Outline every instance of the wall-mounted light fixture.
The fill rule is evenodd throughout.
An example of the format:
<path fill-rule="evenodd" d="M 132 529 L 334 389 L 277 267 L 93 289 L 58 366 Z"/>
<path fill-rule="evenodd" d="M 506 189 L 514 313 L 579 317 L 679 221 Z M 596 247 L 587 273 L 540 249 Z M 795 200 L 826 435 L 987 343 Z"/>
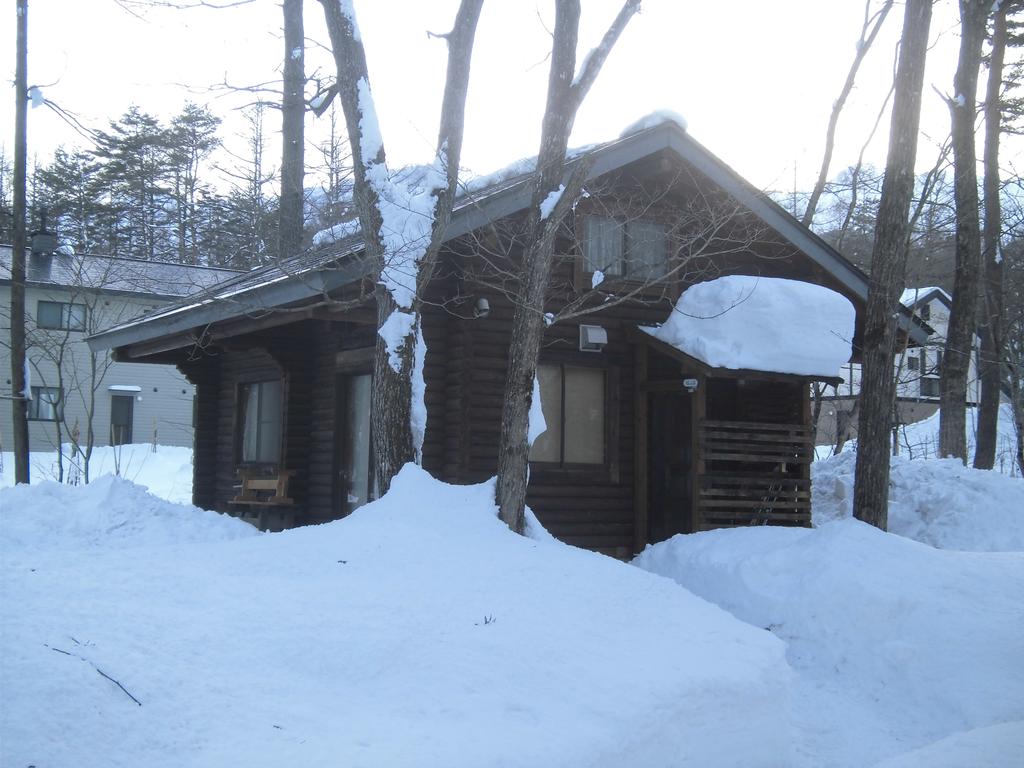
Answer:
<path fill-rule="evenodd" d="M 595 352 L 601 352 L 608 342 L 608 338 L 606 329 L 600 326 L 592 325 L 583 325 L 582 323 L 579 327 L 579 345 L 580 351 Z"/>
<path fill-rule="evenodd" d="M 687 392 L 692 394 L 698 387 L 699 383 L 698 379 L 694 378 L 683 378 L 683 386 Z"/>
<path fill-rule="evenodd" d="M 490 312 L 490 307 L 488 299 L 484 297 L 477 298 L 474 308 L 474 318 L 486 318 Z"/>

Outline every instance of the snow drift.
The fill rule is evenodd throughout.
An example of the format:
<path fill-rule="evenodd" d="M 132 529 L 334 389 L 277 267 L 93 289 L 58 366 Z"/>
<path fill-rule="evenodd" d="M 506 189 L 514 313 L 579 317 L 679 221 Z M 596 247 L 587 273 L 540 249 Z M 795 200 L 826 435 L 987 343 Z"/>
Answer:
<path fill-rule="evenodd" d="M 1024 551 L 1024 481 L 994 472 L 967 468 L 958 459 L 912 460 L 897 455 L 891 459 L 888 531 L 938 548 L 977 551 Z M 855 451 L 847 451 L 839 455 L 812 465 L 813 522 L 819 524 L 851 517 L 856 456 Z"/>
<path fill-rule="evenodd" d="M 850 519 L 808 529 L 762 527 L 714 531 L 678 537 L 646 549 L 634 562 L 642 568 L 669 577 L 756 627 L 766 628 L 788 644 L 787 657 L 796 674 L 793 719 L 797 725 L 797 765 L 866 766 L 960 732 L 1024 718 L 1024 667 L 1019 663 L 1024 614 L 1020 599 L 1024 586 L 1024 553 L 974 553 L 941 551 Z M 1015 752 L 1002 752 L 1004 764 L 1012 763 Z"/>
<path fill-rule="evenodd" d="M 4 516 L 15 505 L 50 505 L 47 521 L 57 532 L 81 525 L 59 548 L 32 547 L 24 525 L 4 526 L 0 687 L 6 697 L 0 723 L 6 761 L 13 765 L 246 766 L 319 765 L 380 766 L 573 766 L 788 765 L 787 670 L 783 644 L 669 582 L 611 559 L 563 545 L 536 531 L 533 540 L 512 534 L 496 519 L 492 485 L 449 487 L 408 466 L 385 497 L 337 523 L 274 534 L 224 537 L 219 516 L 186 509 L 172 517 L 185 532 L 169 537 L 138 532 L 136 548 L 103 547 L 110 526 L 89 494 L 103 495 L 107 506 L 136 505 L 141 528 L 162 528 L 162 517 L 146 513 L 147 496 L 123 482 L 57 492 L 46 486 L 0 491 Z M 205 538 L 185 548 L 158 542 Z"/>

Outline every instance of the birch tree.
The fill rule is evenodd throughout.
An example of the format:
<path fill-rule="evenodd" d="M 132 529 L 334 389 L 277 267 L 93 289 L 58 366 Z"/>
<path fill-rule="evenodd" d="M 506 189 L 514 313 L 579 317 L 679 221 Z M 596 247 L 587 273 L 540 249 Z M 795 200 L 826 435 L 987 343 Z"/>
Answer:
<path fill-rule="evenodd" d="M 921 96 L 932 7 L 931 0 L 908 0 L 905 11 L 890 129 L 889 146 L 873 249 L 867 307 L 863 337 L 861 395 L 853 510 L 857 518 L 883 529 L 887 528 L 887 510 L 890 461 L 889 450 L 891 406 L 896 391 L 891 364 L 895 350 L 897 309 L 906 263 L 910 205 L 914 187 L 914 164 L 916 159 L 920 117 Z"/>
<path fill-rule="evenodd" d="M 426 352 L 420 325 L 420 298 L 431 277 L 450 218 L 457 186 L 472 49 L 483 0 L 462 0 L 451 31 L 441 36 L 448 44 L 448 65 L 435 155 L 431 163 L 411 171 L 395 172 L 388 164 L 366 62 L 366 56 L 352 0 L 321 0 L 337 71 L 337 91 L 345 117 L 353 164 L 354 201 L 364 241 L 365 253 L 377 276 L 376 298 L 378 334 L 374 362 L 374 384 L 371 400 L 371 427 L 378 491 L 386 492 L 394 475 L 404 464 L 419 459 L 426 423 L 422 367 Z"/>

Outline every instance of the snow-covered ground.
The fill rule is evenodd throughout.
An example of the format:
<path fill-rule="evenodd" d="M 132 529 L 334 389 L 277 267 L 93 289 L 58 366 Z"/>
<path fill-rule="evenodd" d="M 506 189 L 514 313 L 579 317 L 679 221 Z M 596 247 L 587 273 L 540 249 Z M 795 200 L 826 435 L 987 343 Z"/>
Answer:
<path fill-rule="evenodd" d="M 902 426 L 899 431 L 899 455 L 913 460 L 939 458 L 938 444 L 939 424 L 940 415 L 937 411 L 931 416 L 918 422 Z M 1016 436 L 1011 406 L 1006 403 L 1000 405 L 997 427 L 996 459 L 994 469 L 998 472 L 1012 476 L 1019 476 L 1019 470 L 1014 460 L 1016 445 Z M 978 408 L 969 406 L 966 410 L 966 434 L 968 450 L 968 463 L 973 462 L 976 442 L 977 418 Z M 834 445 L 822 445 L 816 447 L 816 457 L 820 459 L 829 458 L 833 453 Z M 856 449 L 856 440 L 846 443 L 846 449 Z"/>
<path fill-rule="evenodd" d="M 1024 481 L 943 461 L 894 461 L 890 534 L 849 519 L 852 453 L 814 465 L 814 529 L 748 528 L 681 536 L 649 548 L 631 566 L 554 542 L 534 522 L 529 539 L 512 535 L 495 518 L 491 486 L 449 487 L 407 467 L 388 496 L 338 523 L 265 535 L 234 519 L 158 498 L 125 479 L 103 476 L 84 488 L 46 483 L 0 490 L 0 764 L 102 766 L 345 765 L 558 766 L 884 766 L 890 768 L 1014 765 L 1024 751 L 1024 551 L 1024 485 Z M 172 477 L 188 467 L 188 456 L 163 448 L 136 463 L 136 480 L 181 499 Z"/>
<path fill-rule="evenodd" d="M 850 519 L 807 530 L 767 527 L 725 530 L 678 537 L 645 550 L 636 561 L 640 567 L 674 579 L 688 590 L 728 610 L 751 625 L 764 628 L 787 643 L 787 658 L 795 673 L 791 695 L 795 758 L 791 765 L 865 767 L 963 732 L 1018 720 L 1005 737 L 1014 749 L 994 748 L 991 762 L 971 759 L 962 766 L 1011 766 L 1024 751 L 1024 674 L 1021 639 L 1024 628 L 1024 553 L 971 553 L 939 550 Z M 907 762 L 925 768 L 932 762 Z M 1024 510 L 1024 491 L 1018 496 Z"/>
<path fill-rule="evenodd" d="M 169 501 L 187 504 L 191 502 L 192 486 L 192 452 L 190 448 L 159 445 L 155 447 L 149 443 L 125 445 L 117 447 L 95 447 L 90 462 L 90 478 L 95 479 L 105 475 L 117 475 L 149 489 L 154 495 Z M 57 479 L 59 475 L 57 451 L 41 452 L 32 451 L 30 463 L 30 477 L 33 484 Z M 13 453 L 3 452 L 0 473 L 0 488 L 14 485 L 14 464 Z M 71 452 L 69 447 L 65 452 L 65 471 L 67 472 L 67 457 Z"/>
<path fill-rule="evenodd" d="M 660 578 L 606 557 L 565 546 L 536 531 L 534 539 L 513 535 L 495 517 L 492 486 L 447 487 L 407 466 L 389 495 L 335 524 L 264 535 L 233 519 L 157 500 L 117 477 L 74 489 L 45 484 L 0 490 L 2 558 L 0 652 L 1 734 L 3 765 L 146 766 L 568 766 L 787 765 L 790 761 L 787 694 L 789 679 L 783 642 Z M 122 512 L 133 506 L 139 511 L 130 522 Z"/>

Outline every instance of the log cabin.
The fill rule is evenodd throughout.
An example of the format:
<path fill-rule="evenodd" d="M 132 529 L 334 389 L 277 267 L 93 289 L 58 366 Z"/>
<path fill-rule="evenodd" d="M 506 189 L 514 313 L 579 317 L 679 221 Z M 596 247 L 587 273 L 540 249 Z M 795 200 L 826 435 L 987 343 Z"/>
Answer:
<path fill-rule="evenodd" d="M 825 287 L 851 301 L 858 315 L 849 342 L 855 358 L 869 282 L 864 274 L 765 195 L 759 192 L 672 121 L 655 121 L 609 142 L 570 153 L 565 178 L 583 159 L 589 164 L 585 193 L 560 228 L 547 308 L 552 321 L 546 329 L 538 376 L 547 429 L 532 446 L 528 503 L 546 529 L 565 542 L 623 558 L 676 533 L 754 524 L 809 525 L 812 442 L 809 382 L 836 377 L 840 370 L 814 374 L 718 366 L 640 330 L 665 322 L 687 287 L 730 274 L 783 278 Z M 193 501 L 198 506 L 244 516 L 269 529 L 321 523 L 342 517 L 374 497 L 368 405 L 376 334 L 372 268 L 363 257 L 358 231 L 345 226 L 317 238 L 307 251 L 231 280 L 182 304 L 95 335 L 89 344 L 112 350 L 117 360 L 175 365 L 196 385 Z M 523 218 L 531 197 L 529 163 L 465 186 L 455 208 L 439 263 L 423 304 L 427 422 L 421 462 L 433 475 L 449 483 L 476 483 L 494 476 Z M 240 503 L 238 480 L 261 472 L 288 485 L 258 510 Z M 924 339 L 908 315 L 900 320 L 907 334 Z"/>

